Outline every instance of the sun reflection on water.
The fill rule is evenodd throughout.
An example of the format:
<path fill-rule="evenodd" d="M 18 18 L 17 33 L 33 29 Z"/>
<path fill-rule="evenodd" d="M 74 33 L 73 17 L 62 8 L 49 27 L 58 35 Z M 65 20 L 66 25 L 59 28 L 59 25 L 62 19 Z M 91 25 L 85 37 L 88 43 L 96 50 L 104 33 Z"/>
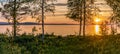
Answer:
<path fill-rule="evenodd" d="M 95 25 L 95 34 L 98 35 L 100 34 L 100 25 Z"/>

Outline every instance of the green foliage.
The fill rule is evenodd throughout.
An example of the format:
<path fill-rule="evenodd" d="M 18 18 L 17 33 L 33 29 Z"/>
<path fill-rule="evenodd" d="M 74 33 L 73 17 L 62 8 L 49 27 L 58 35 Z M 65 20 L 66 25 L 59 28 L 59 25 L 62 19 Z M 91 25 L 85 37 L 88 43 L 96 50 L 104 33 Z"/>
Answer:
<path fill-rule="evenodd" d="M 85 24 L 88 23 L 89 23 L 89 20 L 91 24 L 92 20 L 90 19 L 92 19 L 94 15 L 93 10 L 96 12 L 96 11 L 94 10 L 98 8 L 93 8 L 94 5 L 93 5 L 95 1 L 96 0 L 68 0 L 67 5 L 68 9 L 68 13 L 66 15 L 67 17 L 74 20 L 75 21 L 81 22 L 78 24 L 80 24 L 79 33 L 80 36 L 82 32 L 81 33 L 82 29 L 82 23 L 83 25 L 83 34 L 85 37 Z"/>
<path fill-rule="evenodd" d="M 109 30 L 107 26 L 107 21 L 103 22 L 102 23 L 100 26 L 100 33 L 103 35 L 108 35 L 108 30 Z"/>
<path fill-rule="evenodd" d="M 18 26 L 16 25 L 20 24 L 18 23 L 24 19 L 23 16 L 26 14 L 30 14 L 30 7 L 27 5 L 25 4 L 27 4 L 31 1 L 33 0 L 28 0 L 30 1 L 26 0 L 7 0 L 6 2 L 1 9 L 2 16 L 6 19 L 7 19 L 10 24 L 13 24 L 13 32 L 14 36 L 16 36 L 20 30 Z M 12 33 L 12 32 L 11 31 L 11 33 Z"/>
<path fill-rule="evenodd" d="M 106 0 L 108 5 L 113 9 L 113 13 L 114 15 L 112 16 L 117 17 L 119 17 L 120 19 L 120 10 L 119 12 L 120 8 L 120 1 L 118 0 Z"/>
<path fill-rule="evenodd" d="M 45 35 L 45 41 L 46 42 L 42 43 L 41 36 L 25 35 L 24 33 L 24 35 L 16 37 L 15 36 L 13 40 L 12 37 L 6 37 L 0 36 L 0 53 L 5 54 L 119 54 L 120 52 L 119 53 L 120 47 L 120 35 L 112 36 L 108 35 L 110 36 L 88 36 L 84 37 L 80 36 L 68 36 L 64 37 L 52 35 Z"/>
<path fill-rule="evenodd" d="M 67 18 L 68 16 L 71 20 L 72 19 L 76 21 L 81 21 L 79 20 L 83 18 L 81 18 L 82 12 L 81 12 L 83 8 L 82 5 L 83 7 L 83 0 L 68 0 L 68 4 L 67 2 L 68 6 L 69 13 L 68 11 Z"/>
<path fill-rule="evenodd" d="M 31 8 L 31 14 L 32 18 L 35 18 L 36 20 L 36 22 L 40 23 L 42 20 L 42 12 L 41 14 L 42 10 L 42 0 L 35 0 L 29 4 L 31 5 L 29 6 L 33 6 Z M 45 0 L 44 3 L 44 7 L 43 5 L 44 9 L 43 12 L 44 10 L 44 15 L 46 12 L 50 13 L 51 11 L 54 15 L 55 9 L 54 1 L 57 1 L 55 0 Z"/>
<path fill-rule="evenodd" d="M 120 22 L 120 1 L 118 0 L 105 0 L 107 3 L 112 9 L 113 13 L 110 18 L 111 23 L 115 23 L 116 24 Z"/>
<path fill-rule="evenodd" d="M 117 31 L 115 30 L 118 28 L 114 28 L 114 25 L 113 24 L 117 25 L 118 26 L 119 26 L 118 23 L 119 25 L 120 19 L 120 1 L 118 0 L 105 0 L 110 7 L 111 7 L 113 12 L 109 19 L 110 19 L 111 27 L 112 32 L 111 30 L 111 32 L 114 36 Z"/>
<path fill-rule="evenodd" d="M 89 19 L 92 18 L 93 15 L 92 11 L 93 12 L 92 9 L 97 9 L 97 8 L 93 8 L 93 6 L 92 5 L 94 4 L 95 0 L 86 0 L 86 4 L 85 5 L 86 7 L 84 8 L 84 0 L 68 0 L 68 3 L 67 3 L 68 9 L 69 10 L 67 14 L 67 17 L 69 17 L 71 19 L 75 20 L 75 21 L 80 21 L 80 19 L 83 20 L 84 18 L 83 18 L 83 15 L 84 15 L 84 9 L 87 11 L 85 13 L 87 21 Z M 85 8 L 86 8 L 86 9 Z"/>
<path fill-rule="evenodd" d="M 35 26 L 32 28 L 32 34 L 33 34 L 37 31 L 38 31 Z"/>

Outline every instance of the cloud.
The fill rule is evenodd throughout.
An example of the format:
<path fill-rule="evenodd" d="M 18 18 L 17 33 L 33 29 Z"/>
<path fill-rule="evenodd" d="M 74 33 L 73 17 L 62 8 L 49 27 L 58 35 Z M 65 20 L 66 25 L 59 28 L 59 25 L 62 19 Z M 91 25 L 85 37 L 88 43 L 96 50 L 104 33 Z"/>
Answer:
<path fill-rule="evenodd" d="M 0 0 L 0 2 L 6 2 L 10 0 L 8 0 Z"/>

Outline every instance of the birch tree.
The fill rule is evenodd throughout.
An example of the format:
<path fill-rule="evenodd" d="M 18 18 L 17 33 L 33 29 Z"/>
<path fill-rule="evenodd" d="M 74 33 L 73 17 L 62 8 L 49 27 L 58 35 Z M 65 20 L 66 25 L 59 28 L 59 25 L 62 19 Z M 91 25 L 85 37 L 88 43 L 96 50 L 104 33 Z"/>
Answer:
<path fill-rule="evenodd" d="M 32 0 L 27 1 L 29 0 L 8 0 L 6 1 L 5 2 L 5 3 L 1 9 L 2 16 L 6 18 L 7 19 L 9 23 L 13 25 L 13 29 L 12 32 L 13 30 L 13 35 L 14 37 L 17 36 L 18 33 L 16 32 L 19 32 L 19 27 L 16 26 L 19 24 L 19 21 L 23 20 L 22 16 L 26 14 L 31 10 L 29 10 L 29 6 L 27 7 L 28 6 L 23 6 L 24 3 L 32 1 Z M 2 2 L 1 1 L 1 3 L 2 3 Z"/>
<path fill-rule="evenodd" d="M 79 22 L 80 26 L 79 30 L 79 34 L 80 36 L 82 32 L 83 34 L 84 37 L 85 35 L 85 25 L 88 19 L 92 18 L 91 17 L 92 11 L 91 13 L 92 8 L 91 10 L 92 6 L 90 5 L 94 3 L 94 0 L 68 0 L 68 11 L 69 9 L 67 16 L 68 17 L 71 19 L 72 19 Z M 83 26 L 83 33 L 82 30 L 82 24 Z"/>
<path fill-rule="evenodd" d="M 34 0 L 34 2 L 30 3 L 33 5 L 31 15 L 32 13 L 32 18 L 36 18 L 36 20 L 39 24 L 42 20 L 42 39 L 44 43 L 44 25 L 45 13 L 50 13 L 50 12 L 54 13 L 55 12 L 55 8 L 54 1 L 57 1 L 55 0 Z"/>

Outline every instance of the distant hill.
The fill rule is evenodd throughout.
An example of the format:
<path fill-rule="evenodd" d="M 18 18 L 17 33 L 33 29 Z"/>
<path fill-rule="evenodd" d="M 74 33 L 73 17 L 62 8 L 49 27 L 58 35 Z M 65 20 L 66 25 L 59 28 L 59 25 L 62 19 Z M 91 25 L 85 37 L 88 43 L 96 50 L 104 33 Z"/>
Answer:
<path fill-rule="evenodd" d="M 19 23 L 19 25 L 43 25 L 41 23 L 31 22 L 21 22 L 23 23 Z M 45 25 L 79 25 L 77 24 L 65 23 L 45 23 Z M 2 22 L 0 22 L 0 25 L 12 25 L 12 23 Z"/>
<path fill-rule="evenodd" d="M 0 25 L 9 25 L 9 23 L 5 22 L 0 22 Z"/>
<path fill-rule="evenodd" d="M 80 24 L 68 23 L 45 23 L 45 25 L 78 25 Z M 19 23 L 19 25 L 42 25 L 42 23 L 30 22 L 21 22 L 23 23 Z M 12 23 L 4 22 L 0 22 L 0 25 L 12 25 Z M 94 24 L 85 24 L 88 25 L 99 25 L 101 24 L 96 24 L 92 23 Z M 108 24 L 106 25 L 111 25 L 109 24 Z"/>
<path fill-rule="evenodd" d="M 45 23 L 45 25 L 77 25 L 79 24 L 75 24 L 65 23 Z M 20 23 L 20 25 L 42 25 L 42 23 L 30 22 L 22 22 L 24 23 Z"/>
<path fill-rule="evenodd" d="M 22 22 L 24 23 L 19 23 L 19 25 L 40 25 L 38 23 L 34 22 Z"/>

